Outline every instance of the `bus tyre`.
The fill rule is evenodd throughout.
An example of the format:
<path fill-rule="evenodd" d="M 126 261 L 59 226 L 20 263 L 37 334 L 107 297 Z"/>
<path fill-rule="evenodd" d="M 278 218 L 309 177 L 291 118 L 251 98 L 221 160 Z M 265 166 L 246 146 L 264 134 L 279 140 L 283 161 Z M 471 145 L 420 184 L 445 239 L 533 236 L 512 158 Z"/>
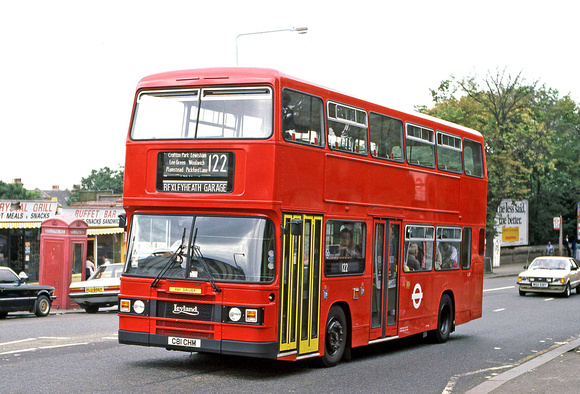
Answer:
<path fill-rule="evenodd" d="M 445 343 L 448 339 L 452 330 L 453 326 L 453 320 L 454 314 L 453 305 L 451 299 L 447 294 L 443 294 L 441 298 L 439 307 L 438 311 L 438 315 L 437 330 L 432 331 L 431 335 L 432 339 L 435 343 Z"/>
<path fill-rule="evenodd" d="M 37 298 L 34 308 L 34 312 L 37 317 L 44 317 L 48 315 L 50 311 L 51 307 L 51 305 L 50 301 L 48 297 L 44 295 L 42 295 Z"/>
<path fill-rule="evenodd" d="M 325 331 L 325 344 L 324 355 L 321 360 L 322 365 L 326 367 L 331 367 L 337 365 L 342 358 L 346 348 L 347 343 L 348 331 L 347 323 L 345 314 L 342 308 L 338 306 L 333 306 L 330 310 L 328 316 Z"/>

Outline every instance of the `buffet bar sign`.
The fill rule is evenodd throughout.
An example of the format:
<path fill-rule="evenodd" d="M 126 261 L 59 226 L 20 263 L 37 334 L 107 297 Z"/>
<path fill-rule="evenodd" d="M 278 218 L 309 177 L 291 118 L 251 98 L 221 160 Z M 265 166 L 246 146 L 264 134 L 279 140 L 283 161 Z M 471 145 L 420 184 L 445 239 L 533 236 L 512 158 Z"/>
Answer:
<path fill-rule="evenodd" d="M 56 215 L 57 203 L 55 202 L 36 202 L 28 200 L 26 201 L 14 201 L 0 200 L 0 221 L 14 222 L 25 221 L 42 221 L 51 218 Z"/>
<path fill-rule="evenodd" d="M 62 214 L 64 215 L 73 217 L 76 219 L 80 219 L 86 222 L 91 227 L 119 227 L 119 215 L 120 215 L 126 212 L 122 209 L 112 208 L 62 208 Z"/>
<path fill-rule="evenodd" d="M 504 199 L 499 206 L 496 215 L 496 238 L 499 238 L 502 247 L 507 246 L 528 245 L 528 216 L 529 212 L 527 200 L 516 201 L 508 199 Z"/>
<path fill-rule="evenodd" d="M 188 151 L 184 152 L 161 152 L 158 154 L 157 171 L 157 190 L 164 192 L 191 193 L 230 193 L 233 189 L 234 161 L 234 156 L 233 152 L 216 152 L 194 151 Z"/>

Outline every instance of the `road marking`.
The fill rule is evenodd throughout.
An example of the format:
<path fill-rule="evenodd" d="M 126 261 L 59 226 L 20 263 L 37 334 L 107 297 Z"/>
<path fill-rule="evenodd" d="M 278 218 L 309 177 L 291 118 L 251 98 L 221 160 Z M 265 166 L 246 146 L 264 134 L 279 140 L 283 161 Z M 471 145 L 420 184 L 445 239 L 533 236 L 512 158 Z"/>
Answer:
<path fill-rule="evenodd" d="M 505 310 L 505 308 L 502 308 L 498 309 L 492 311 L 494 312 L 500 312 Z"/>
<path fill-rule="evenodd" d="M 37 350 L 37 348 L 31 348 L 27 349 L 24 349 L 11 351 L 0 353 L 0 355 L 5 355 L 18 353 L 29 352 Z"/>
<path fill-rule="evenodd" d="M 30 341 L 36 340 L 38 338 L 29 338 L 25 339 L 19 340 L 9 342 L 1 343 L 0 342 L 0 346 L 8 345 L 12 344 L 25 342 Z"/>
<path fill-rule="evenodd" d="M 442 392 L 442 394 L 448 394 L 452 393 L 453 389 L 459 378 L 472 375 L 491 371 L 495 371 L 503 369 L 511 368 L 515 365 L 510 364 L 509 365 L 494 367 L 479 370 L 465 373 L 457 375 L 451 377 L 448 383 L 445 388 Z"/>
<path fill-rule="evenodd" d="M 515 286 L 507 286 L 505 287 L 496 288 L 488 289 L 484 289 L 483 292 L 494 291 L 509 289 L 515 288 Z"/>
<path fill-rule="evenodd" d="M 89 342 L 86 342 L 82 343 L 77 343 L 58 345 L 44 346 L 37 348 L 40 349 L 49 349 L 66 347 L 82 345 L 87 345 L 88 343 Z"/>
<path fill-rule="evenodd" d="M 553 298 L 546 298 L 548 299 L 544 299 L 544 301 L 552 301 L 555 299 Z"/>

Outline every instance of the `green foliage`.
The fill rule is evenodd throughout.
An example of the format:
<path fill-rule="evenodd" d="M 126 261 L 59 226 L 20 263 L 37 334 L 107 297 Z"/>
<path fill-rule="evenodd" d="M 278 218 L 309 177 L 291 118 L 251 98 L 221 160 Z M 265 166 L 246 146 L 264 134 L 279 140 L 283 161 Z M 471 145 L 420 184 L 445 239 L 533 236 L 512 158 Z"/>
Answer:
<path fill-rule="evenodd" d="M 478 130 L 484 135 L 488 175 L 488 230 L 492 230 L 493 220 L 498 205 L 503 198 L 530 200 L 529 234 L 530 244 L 542 244 L 553 239 L 552 218 L 562 214 L 567 233 L 575 235 L 577 203 L 580 199 L 580 113 L 578 105 L 568 96 L 560 97 L 558 91 L 539 85 L 538 81 L 527 83 L 520 73 L 515 76 L 499 70 L 492 74 L 488 73 L 480 83 L 475 76 L 459 79 L 453 78 L 442 81 L 437 90 L 430 90 L 435 104 L 432 109 L 418 108 L 421 112 Z"/>
<path fill-rule="evenodd" d="M 13 200 L 32 200 L 40 198 L 40 193 L 37 191 L 31 191 L 24 188 L 22 184 L 18 184 L 12 183 L 8 184 L 0 181 L 0 199 Z"/>
<path fill-rule="evenodd" d="M 122 194 L 123 188 L 124 169 L 120 166 L 118 170 L 113 170 L 108 167 L 104 167 L 98 170 L 92 170 L 90 175 L 82 179 L 80 189 L 76 188 L 71 192 L 70 202 L 79 202 L 79 190 L 102 191 L 106 191 L 111 190 L 115 194 Z"/>

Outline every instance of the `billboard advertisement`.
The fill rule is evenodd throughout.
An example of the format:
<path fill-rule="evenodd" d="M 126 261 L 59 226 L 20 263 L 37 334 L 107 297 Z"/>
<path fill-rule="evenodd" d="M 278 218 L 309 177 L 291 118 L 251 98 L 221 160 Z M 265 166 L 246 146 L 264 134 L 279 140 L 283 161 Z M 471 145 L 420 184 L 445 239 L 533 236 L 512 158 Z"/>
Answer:
<path fill-rule="evenodd" d="M 528 245 L 528 221 L 529 209 L 527 200 L 516 201 L 509 199 L 503 199 L 499 206 L 496 215 L 496 238 L 499 238 L 501 247 L 512 246 Z"/>

